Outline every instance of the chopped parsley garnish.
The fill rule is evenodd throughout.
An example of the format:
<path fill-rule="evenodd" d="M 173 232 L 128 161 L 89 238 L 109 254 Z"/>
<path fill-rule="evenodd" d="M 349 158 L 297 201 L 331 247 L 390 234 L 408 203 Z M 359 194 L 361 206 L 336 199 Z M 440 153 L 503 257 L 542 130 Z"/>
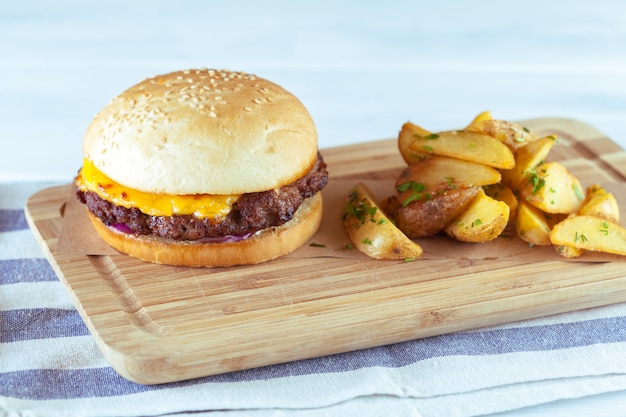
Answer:
<path fill-rule="evenodd" d="M 603 227 L 599 230 L 602 234 L 603 232 L 605 236 L 608 236 L 609 230 L 609 226 L 607 222 L 602 222 L 601 227 Z"/>
<path fill-rule="evenodd" d="M 532 191 L 533 195 L 538 193 L 545 185 L 545 179 L 538 175 L 536 171 L 537 170 L 527 171 L 527 176 L 531 185 L 533 186 Z"/>
<path fill-rule="evenodd" d="M 576 196 L 579 201 L 583 201 L 584 199 L 585 198 L 583 193 L 579 186 L 576 184 L 574 184 L 573 187 L 574 193 L 575 191 Z"/>
<path fill-rule="evenodd" d="M 400 192 L 404 192 L 411 191 L 411 195 L 402 202 L 402 207 L 405 207 L 409 204 L 413 202 L 432 198 L 432 194 L 427 192 L 426 191 L 426 186 L 422 183 L 412 181 L 408 181 L 408 182 L 400 184 L 395 188 Z"/>
<path fill-rule="evenodd" d="M 358 194 L 356 191 L 352 191 L 349 196 L 348 202 L 345 207 L 343 213 L 343 219 L 354 218 L 358 220 L 361 224 L 365 224 L 366 221 L 375 221 L 373 218 L 377 212 L 377 207 L 372 206 L 364 199 L 358 201 Z"/>
<path fill-rule="evenodd" d="M 471 227 L 477 226 L 482 224 L 482 220 L 478 218 L 479 219 L 475 219 L 471 224 Z"/>

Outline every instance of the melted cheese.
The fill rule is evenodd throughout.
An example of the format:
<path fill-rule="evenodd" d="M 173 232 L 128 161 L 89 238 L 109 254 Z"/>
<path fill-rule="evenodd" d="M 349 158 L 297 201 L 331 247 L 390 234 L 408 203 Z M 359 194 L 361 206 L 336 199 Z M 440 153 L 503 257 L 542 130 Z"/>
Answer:
<path fill-rule="evenodd" d="M 149 193 L 125 187 L 109 178 L 100 171 L 88 160 L 84 159 L 83 166 L 76 180 L 77 186 L 83 191 L 88 190 L 97 193 L 100 197 L 117 205 L 129 208 L 136 208 L 146 214 L 157 216 L 188 215 L 192 214 L 199 218 L 221 219 L 229 213 L 233 205 L 238 199 L 240 195 L 212 195 L 208 194 L 174 195 Z"/>

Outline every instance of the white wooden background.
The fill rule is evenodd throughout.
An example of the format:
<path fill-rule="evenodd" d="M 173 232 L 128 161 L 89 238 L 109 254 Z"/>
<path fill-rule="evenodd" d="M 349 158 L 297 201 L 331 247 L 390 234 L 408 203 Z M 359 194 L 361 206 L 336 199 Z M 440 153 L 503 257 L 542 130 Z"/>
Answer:
<path fill-rule="evenodd" d="M 481 110 L 491 110 L 495 117 L 512 120 L 551 116 L 574 118 L 591 124 L 626 148 L 626 1 L 617 0 L 530 0 L 518 1 L 488 0 L 372 1 L 368 0 L 268 1 L 253 0 L 187 1 L 156 0 L 70 1 L 3 0 L 0 5 L 0 181 L 47 179 L 70 182 L 81 163 L 81 138 L 93 115 L 115 95 L 145 77 L 173 70 L 195 67 L 226 68 L 251 72 L 279 83 L 297 95 L 309 109 L 317 124 L 321 148 L 394 137 L 403 122 L 410 120 L 434 131 L 461 127 Z M 566 410 L 571 415 L 584 415 L 584 406 L 608 412 L 620 399 L 617 393 L 576 402 L 567 402 L 507 415 L 556 415 L 554 410 Z"/>
<path fill-rule="evenodd" d="M 116 94 L 147 76 L 187 67 L 214 67 L 248 71 L 275 81 L 295 93 L 310 110 L 319 129 L 320 148 L 392 137 L 404 121 L 411 120 L 433 130 L 461 127 L 480 111 L 490 109 L 497 118 L 516 119 L 549 116 L 567 117 L 587 121 L 626 147 L 626 2 L 618 0 L 570 1 L 530 0 L 419 1 L 320 0 L 311 2 L 242 0 L 224 1 L 80 1 L 6 0 L 0 6 L 0 180 L 44 178 L 70 180 L 81 162 L 81 138 L 92 116 Z"/>

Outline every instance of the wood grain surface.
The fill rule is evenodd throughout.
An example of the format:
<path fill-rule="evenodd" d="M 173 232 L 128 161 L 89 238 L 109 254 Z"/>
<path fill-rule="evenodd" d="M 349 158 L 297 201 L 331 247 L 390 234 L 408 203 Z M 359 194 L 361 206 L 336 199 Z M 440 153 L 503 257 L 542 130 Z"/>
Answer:
<path fill-rule="evenodd" d="M 68 185 L 43 190 L 30 197 L 26 207 L 27 219 L 52 266 L 70 294 L 78 310 L 107 360 L 123 377 L 144 384 L 164 383 L 337 353 L 614 303 L 626 301 L 626 279 L 623 262 L 588 263 L 563 261 L 557 257 L 547 262 L 510 261 L 422 260 L 411 262 L 360 260 L 341 258 L 285 258 L 255 266 L 207 269 L 158 266 L 121 255 L 109 256 L 55 255 L 54 251 L 60 230 L 69 189 Z M 535 119 L 522 122 L 537 134 L 558 134 L 560 141 L 551 154 L 552 159 L 561 160 L 584 184 L 626 182 L 626 152 L 591 126 L 568 119 Z M 321 150 L 333 178 L 354 179 L 394 179 L 403 165 L 394 139 Z"/>

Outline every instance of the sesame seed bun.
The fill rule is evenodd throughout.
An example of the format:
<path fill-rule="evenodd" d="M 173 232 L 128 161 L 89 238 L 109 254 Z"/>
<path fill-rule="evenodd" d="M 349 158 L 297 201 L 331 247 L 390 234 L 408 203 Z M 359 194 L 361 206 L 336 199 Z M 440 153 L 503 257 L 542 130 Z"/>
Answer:
<path fill-rule="evenodd" d="M 91 122 L 83 139 L 84 165 L 75 181 L 78 199 L 85 204 L 96 231 L 107 243 L 122 253 L 153 263 L 198 267 L 228 266 L 260 263 L 288 254 L 304 244 L 318 230 L 322 216 L 321 190 L 329 179 L 325 164 L 317 148 L 317 133 L 311 116 L 296 97 L 278 85 L 248 73 L 202 69 L 174 72 L 149 78 L 131 87 L 112 100 Z"/>
<path fill-rule="evenodd" d="M 89 126 L 83 141 L 83 153 L 101 172 L 122 185 L 145 192 L 172 194 L 237 194 L 268 190 L 290 183 L 306 174 L 315 163 L 317 154 L 317 134 L 311 115 L 296 97 L 278 85 L 250 74 L 220 70 L 201 69 L 174 72 L 149 78 L 131 87 L 115 98 L 95 117 Z"/>

